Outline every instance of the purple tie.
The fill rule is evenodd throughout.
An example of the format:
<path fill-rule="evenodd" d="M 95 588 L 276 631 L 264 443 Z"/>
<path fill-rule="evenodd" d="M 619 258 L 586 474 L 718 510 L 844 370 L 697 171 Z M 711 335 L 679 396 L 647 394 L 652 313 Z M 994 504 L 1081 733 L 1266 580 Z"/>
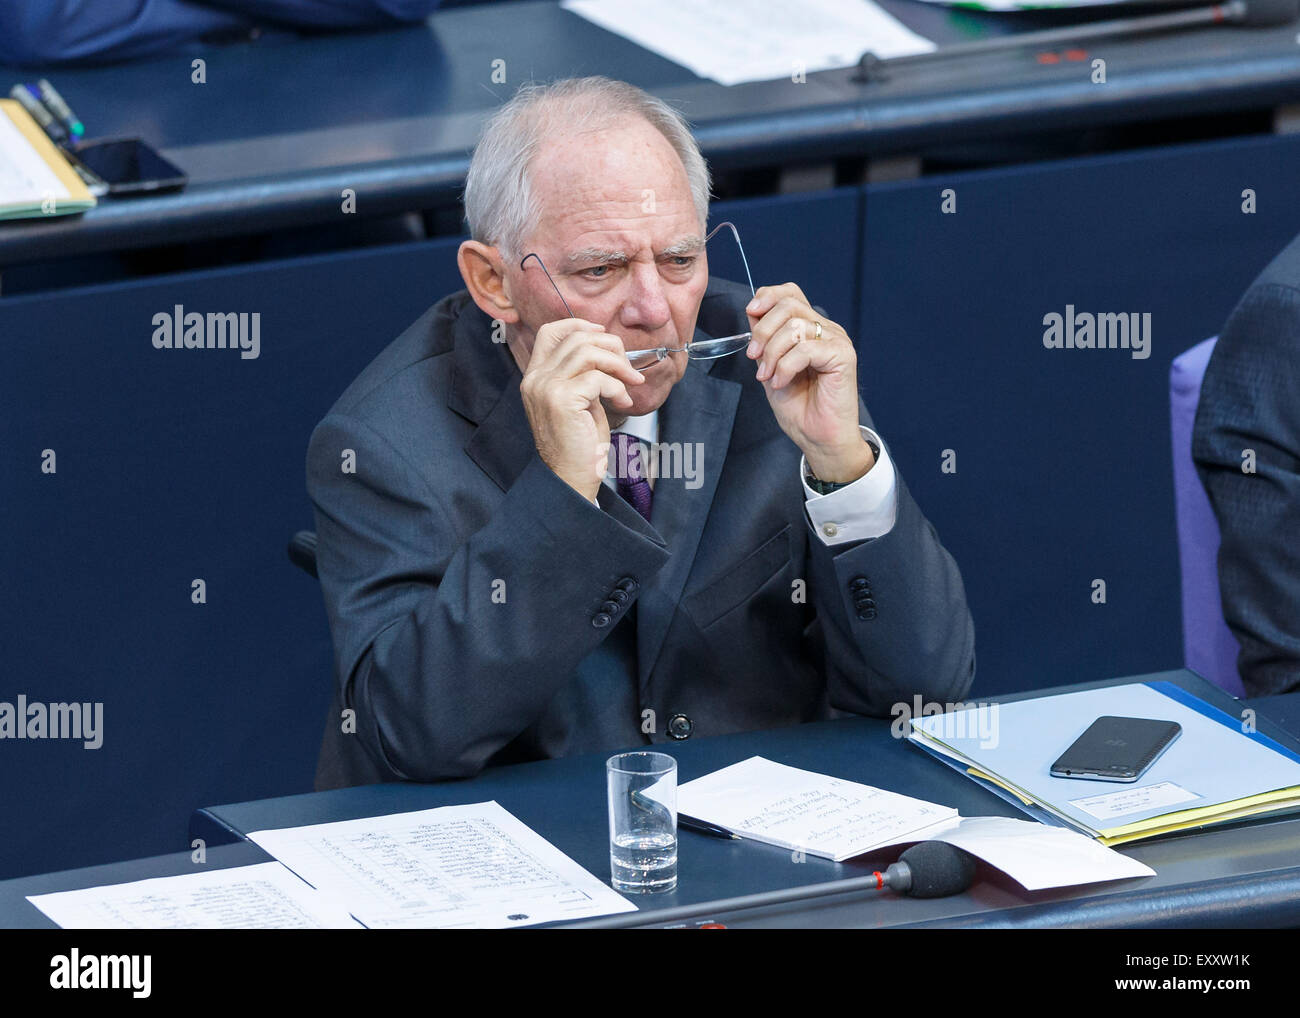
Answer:
<path fill-rule="evenodd" d="M 648 523 L 651 515 L 653 493 L 645 474 L 642 458 L 641 443 L 633 436 L 615 431 L 611 436 L 617 493 L 635 509 Z"/>

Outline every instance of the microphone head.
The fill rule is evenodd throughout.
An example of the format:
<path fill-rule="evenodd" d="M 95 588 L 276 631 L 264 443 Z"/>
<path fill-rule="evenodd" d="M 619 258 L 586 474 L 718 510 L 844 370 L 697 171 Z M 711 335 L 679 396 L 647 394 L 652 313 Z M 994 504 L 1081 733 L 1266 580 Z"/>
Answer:
<path fill-rule="evenodd" d="M 1238 24 L 1251 27 L 1266 27 L 1290 24 L 1296 21 L 1300 13 L 1300 0 L 1244 0 L 1243 4 L 1244 10 L 1238 18 L 1233 19 Z"/>
<path fill-rule="evenodd" d="M 906 863 L 911 872 L 911 888 L 905 892 L 913 897 L 926 898 L 941 897 L 962 892 L 970 887 L 974 880 L 976 868 L 975 859 L 967 852 L 945 842 L 927 841 L 913 846 L 901 854 L 900 861 Z"/>

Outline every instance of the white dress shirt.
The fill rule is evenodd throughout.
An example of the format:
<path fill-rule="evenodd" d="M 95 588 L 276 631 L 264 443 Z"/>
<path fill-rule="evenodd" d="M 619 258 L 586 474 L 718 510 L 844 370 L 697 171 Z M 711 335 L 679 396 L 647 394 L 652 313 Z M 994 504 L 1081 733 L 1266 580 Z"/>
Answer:
<path fill-rule="evenodd" d="M 887 450 L 877 434 L 864 426 L 860 426 L 861 435 L 878 450 L 875 463 L 863 477 L 826 495 L 821 495 L 812 490 L 804 480 L 807 470 L 806 460 L 801 457 L 800 479 L 805 491 L 806 512 L 811 525 L 823 543 L 829 546 L 880 537 L 890 532 L 896 522 L 897 504 L 896 474 Z M 648 449 L 654 447 L 658 436 L 658 411 L 637 417 L 629 417 L 615 430 L 638 438 Z M 616 477 L 608 470 L 603 482 L 616 492 Z M 647 479 L 653 488 L 654 476 Z"/>

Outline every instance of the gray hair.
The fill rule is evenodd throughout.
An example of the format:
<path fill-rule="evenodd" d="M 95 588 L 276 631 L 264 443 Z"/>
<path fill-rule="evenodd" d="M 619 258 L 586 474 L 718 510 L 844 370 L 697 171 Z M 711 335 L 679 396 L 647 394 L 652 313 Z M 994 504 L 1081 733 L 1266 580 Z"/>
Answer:
<path fill-rule="evenodd" d="M 501 248 L 508 258 L 522 254 L 516 248 L 536 226 L 541 213 L 531 187 L 530 164 L 544 141 L 556 135 L 603 129 L 632 116 L 641 116 L 662 134 L 681 159 L 702 228 L 707 223 L 711 181 L 708 167 L 684 117 L 670 105 L 632 85 L 601 76 L 564 79 L 548 84 L 527 83 L 489 118 L 471 159 L 463 197 L 466 221 L 473 239 Z"/>

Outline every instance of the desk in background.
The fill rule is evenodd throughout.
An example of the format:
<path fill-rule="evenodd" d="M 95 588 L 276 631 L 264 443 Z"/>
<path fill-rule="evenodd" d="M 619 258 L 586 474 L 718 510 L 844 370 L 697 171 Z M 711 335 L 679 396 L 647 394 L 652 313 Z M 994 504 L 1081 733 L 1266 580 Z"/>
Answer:
<path fill-rule="evenodd" d="M 0 267 L 43 259 L 337 222 L 344 187 L 357 191 L 359 215 L 372 216 L 455 204 L 482 121 L 521 81 L 593 74 L 622 78 L 678 105 L 693 123 L 705 155 L 717 170 L 742 170 L 866 156 L 889 157 L 962 143 L 1085 132 L 1102 126 L 1279 109 L 1300 101 L 1300 59 L 1293 25 L 1272 29 L 1211 29 L 1099 43 L 1087 49 L 1089 59 L 1041 63 L 1033 52 L 1009 52 L 898 72 L 886 83 L 858 84 L 847 69 L 814 73 L 800 85 L 785 79 L 723 88 L 549 2 L 487 4 L 438 12 L 423 27 L 205 49 L 206 83 L 190 83 L 192 52 L 103 68 L 46 71 L 96 137 L 142 135 L 190 175 L 184 194 L 106 202 L 86 215 L 0 228 Z M 943 45 L 1098 17 L 1088 12 L 991 14 L 899 0 L 884 0 L 883 6 L 910 27 Z M 1093 84 L 1090 62 L 1095 55 L 1107 61 L 1107 84 Z M 0 68 L 4 88 L 32 72 Z M 506 83 L 490 81 L 496 59 L 506 60 Z"/>

